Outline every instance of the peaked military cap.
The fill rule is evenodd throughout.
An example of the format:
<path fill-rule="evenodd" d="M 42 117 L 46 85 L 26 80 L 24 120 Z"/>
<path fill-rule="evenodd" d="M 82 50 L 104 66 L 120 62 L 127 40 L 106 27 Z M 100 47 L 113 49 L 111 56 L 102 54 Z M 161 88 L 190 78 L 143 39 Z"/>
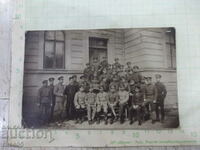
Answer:
<path fill-rule="evenodd" d="M 50 76 L 49 81 L 54 81 L 56 79 L 52 77 L 51 78 Z"/>
<path fill-rule="evenodd" d="M 48 83 L 48 80 L 43 80 L 42 83 L 45 84 L 43 83 Z"/>
<path fill-rule="evenodd" d="M 159 74 L 156 74 L 155 76 L 156 78 L 160 78 L 163 77 Z"/>
<path fill-rule="evenodd" d="M 65 77 L 62 76 L 58 77 L 58 80 L 65 79 L 63 78 Z"/>

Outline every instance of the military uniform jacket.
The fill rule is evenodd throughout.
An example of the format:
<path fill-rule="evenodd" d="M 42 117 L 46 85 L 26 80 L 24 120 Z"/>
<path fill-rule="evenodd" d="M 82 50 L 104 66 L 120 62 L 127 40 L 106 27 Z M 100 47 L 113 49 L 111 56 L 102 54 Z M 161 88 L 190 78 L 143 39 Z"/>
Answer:
<path fill-rule="evenodd" d="M 96 105 L 96 95 L 97 94 L 93 93 L 90 92 L 86 94 L 86 103 L 89 105 Z"/>
<path fill-rule="evenodd" d="M 83 87 L 85 92 L 88 92 L 90 87 L 89 83 L 86 81 L 81 81 L 83 82 L 79 82 L 79 86 L 82 86 Z"/>
<path fill-rule="evenodd" d="M 131 79 L 135 81 L 137 83 L 139 83 L 141 81 L 142 77 L 140 73 L 138 72 L 134 72 L 131 77 Z"/>
<path fill-rule="evenodd" d="M 50 98 L 51 94 L 50 92 L 51 92 L 49 87 L 41 87 L 38 92 L 38 98 L 40 103 L 51 103 L 51 96 Z"/>
<path fill-rule="evenodd" d="M 109 92 L 108 95 L 108 103 L 111 104 L 117 104 L 119 100 L 119 96 L 117 92 L 111 93 L 113 92 Z"/>
<path fill-rule="evenodd" d="M 167 93 L 167 91 L 165 85 L 161 82 L 156 82 L 155 84 L 157 91 L 157 100 L 161 100 L 165 98 Z"/>
<path fill-rule="evenodd" d="M 157 90 L 155 86 L 156 85 L 151 84 L 147 84 L 145 88 L 144 98 L 147 99 L 156 100 L 157 96 Z"/>
<path fill-rule="evenodd" d="M 55 84 L 54 91 L 54 95 L 57 97 L 63 97 L 64 87 L 65 89 L 64 85 L 63 85 L 59 83 L 56 85 Z"/>
<path fill-rule="evenodd" d="M 97 94 L 97 104 L 99 105 L 103 104 L 107 104 L 108 102 L 108 94 L 105 92 L 101 92 Z"/>
<path fill-rule="evenodd" d="M 120 91 L 118 92 L 119 96 L 119 99 L 120 103 L 124 104 L 125 103 L 129 100 L 129 93 L 126 91 Z"/>
<path fill-rule="evenodd" d="M 80 108 L 85 108 L 86 104 L 86 100 L 85 102 L 86 97 L 86 93 L 84 92 L 80 92 L 80 91 L 76 93 L 75 96 L 74 101 L 75 107 L 80 106 L 82 107 Z"/>
<path fill-rule="evenodd" d="M 140 92 L 138 92 L 134 94 L 132 98 L 132 105 L 142 105 L 144 101 L 144 97 L 142 93 Z"/>
<path fill-rule="evenodd" d="M 130 67 L 126 67 L 128 68 L 125 68 L 125 72 L 128 73 L 134 70 Z"/>

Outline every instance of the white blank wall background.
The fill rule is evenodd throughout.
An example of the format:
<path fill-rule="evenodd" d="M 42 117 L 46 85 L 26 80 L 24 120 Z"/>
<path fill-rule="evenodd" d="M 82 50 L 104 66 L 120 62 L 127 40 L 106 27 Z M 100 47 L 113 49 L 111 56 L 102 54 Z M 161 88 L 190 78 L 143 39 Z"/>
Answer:
<path fill-rule="evenodd" d="M 132 5 L 137 6 L 143 6 L 141 7 L 134 7 L 134 9 L 137 9 L 137 13 L 133 14 L 130 16 L 132 8 L 128 7 L 125 12 L 123 8 L 127 6 L 127 1 L 118 1 L 112 1 L 114 6 L 110 6 L 110 9 L 107 8 L 107 11 L 103 11 L 99 10 L 93 13 L 95 8 L 92 7 L 95 1 L 89 1 L 85 2 L 79 1 L 73 1 L 79 6 L 80 10 L 84 10 L 84 13 L 80 12 L 77 14 L 76 8 L 74 8 L 71 6 L 66 10 L 66 14 L 70 14 L 66 17 L 74 17 L 73 21 L 69 24 L 69 22 L 63 22 L 62 18 L 58 24 L 57 28 L 63 27 L 67 29 L 71 25 L 77 28 L 81 26 L 78 25 L 84 25 L 81 23 L 77 23 L 77 21 L 87 22 L 87 17 L 94 17 L 93 15 L 99 16 L 96 24 L 96 28 L 110 25 L 110 27 L 114 26 L 119 27 L 127 26 L 127 24 L 131 25 L 134 21 L 134 25 L 138 26 L 142 24 L 147 26 L 151 24 L 151 22 L 159 22 L 159 18 L 165 18 L 166 22 L 160 23 L 164 26 L 169 26 L 170 15 L 176 14 L 177 19 L 182 19 L 183 27 L 179 23 L 180 29 L 189 31 L 184 34 L 180 34 L 177 38 L 182 38 L 182 42 L 187 44 L 183 45 L 188 48 L 182 47 L 176 47 L 179 49 L 184 49 L 184 51 L 180 51 L 179 56 L 181 55 L 182 57 L 178 59 L 178 63 L 184 60 L 184 64 L 178 64 L 183 67 L 179 70 L 184 72 L 186 68 L 189 72 L 180 78 L 186 87 L 181 87 L 181 90 L 191 92 L 194 97 L 187 97 L 187 95 L 181 95 L 180 98 L 186 96 L 188 100 L 195 98 L 199 92 L 199 73 L 200 55 L 199 51 L 200 45 L 200 27 L 199 19 L 200 15 L 200 1 L 196 0 L 174 0 L 164 1 L 154 0 L 146 1 L 142 0 L 138 1 L 129 1 Z M 7 121 L 9 98 L 10 67 L 10 61 L 11 29 L 13 6 L 13 1 L 7 0 L 0 0 L 0 69 L 0 112 L 0 127 L 7 125 Z M 27 12 L 27 16 L 26 25 L 27 29 L 35 29 L 43 27 L 43 29 L 50 29 L 52 24 L 51 23 L 55 22 L 54 18 L 44 19 L 47 15 L 59 15 L 59 11 L 58 13 L 44 9 L 41 9 L 43 13 L 38 13 L 34 10 L 36 17 L 31 19 L 31 13 Z M 114 149 L 118 150 L 125 149 L 139 149 L 143 150 L 150 149 L 162 150 L 173 149 L 183 149 L 192 150 L 199 149 L 200 147 L 196 146 L 189 146 L 185 147 L 145 147 L 123 148 L 106 148 L 109 149 Z M 21 149 L 19 148 L 14 148 L 7 146 L 4 138 L 0 138 L 1 149 Z M 101 14 L 112 20 L 113 24 L 104 24 L 101 22 L 104 18 Z M 30 9 L 35 6 L 33 1 L 27 0 L 26 2 Z M 45 2 L 48 5 L 48 2 L 52 2 L 52 0 L 47 1 L 41 0 L 41 6 L 42 8 Z M 89 10 L 85 9 L 81 9 L 85 7 L 84 5 L 92 5 Z M 65 149 L 63 148 L 32 148 L 35 149 L 53 149 Z M 46 21 L 48 21 L 48 27 L 40 26 Z M 115 11 L 115 7 L 120 5 L 122 6 L 119 11 Z M 155 19 L 151 20 L 149 19 L 148 15 L 154 15 Z M 83 17 L 81 20 L 77 20 L 77 18 L 81 13 Z M 162 6 L 154 10 L 154 4 Z M 141 17 L 146 19 L 145 23 L 141 23 Z M 80 149 L 87 150 L 96 148 L 82 148 Z M 194 102 L 193 106 L 196 112 L 197 108 Z M 162 10 L 163 13 L 159 15 L 155 15 Z M 62 5 L 62 1 L 57 1 L 56 7 L 60 2 Z M 5 134 L 5 130 L 0 129 L 2 137 L 3 130 Z M 94 23 L 92 21 L 88 24 L 92 26 Z M 187 112 L 191 107 L 191 105 L 185 110 Z M 80 148 L 65 148 L 71 150 Z M 187 121 L 192 121 L 196 116 Z M 120 17 L 121 23 L 117 21 Z M 187 53 L 181 53 L 186 51 L 187 50 Z M 126 25 L 122 23 L 125 21 Z M 39 16 L 41 18 L 36 18 Z M 183 102 L 186 104 L 188 102 Z M 175 23 L 178 24 L 178 21 Z M 102 2 L 102 4 L 106 1 Z"/>

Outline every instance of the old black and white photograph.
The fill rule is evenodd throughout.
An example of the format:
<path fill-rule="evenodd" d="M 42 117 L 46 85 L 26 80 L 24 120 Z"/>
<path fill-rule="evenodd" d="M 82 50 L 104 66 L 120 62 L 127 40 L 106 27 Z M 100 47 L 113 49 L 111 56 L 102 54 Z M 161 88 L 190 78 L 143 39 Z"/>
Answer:
<path fill-rule="evenodd" d="M 23 91 L 22 122 L 24 128 L 66 129 L 158 129 L 179 128 L 179 123 L 177 85 L 176 60 L 176 43 L 175 28 L 169 27 L 167 28 L 138 28 L 116 29 L 67 30 L 26 31 L 25 36 L 25 46 L 24 69 Z"/>

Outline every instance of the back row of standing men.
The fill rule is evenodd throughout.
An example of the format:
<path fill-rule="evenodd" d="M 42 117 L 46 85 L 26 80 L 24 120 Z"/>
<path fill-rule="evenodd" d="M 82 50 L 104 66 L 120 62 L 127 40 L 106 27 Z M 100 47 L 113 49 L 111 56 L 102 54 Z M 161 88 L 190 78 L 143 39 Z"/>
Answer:
<path fill-rule="evenodd" d="M 96 118 L 98 124 L 100 121 L 100 113 L 104 112 L 103 113 L 105 122 L 107 125 L 108 111 L 110 111 L 112 115 L 111 119 L 111 123 L 117 119 L 116 111 L 115 109 L 118 105 L 119 111 L 119 115 L 120 123 L 123 123 L 125 118 L 124 111 L 127 107 L 130 124 L 134 123 L 133 122 L 133 115 L 138 121 L 139 125 L 141 125 L 143 115 L 145 111 L 149 112 L 153 124 L 156 120 L 160 120 L 159 113 L 159 107 L 161 111 L 161 121 L 164 122 L 164 100 L 167 93 L 166 89 L 163 83 L 160 83 L 161 75 L 157 74 L 156 76 L 156 81 L 155 86 L 152 82 L 152 77 L 143 77 L 139 71 L 139 66 L 133 66 L 132 68 L 131 62 L 127 62 L 127 66 L 125 67 L 119 63 L 119 59 L 117 57 L 112 65 L 108 64 L 106 59 L 99 63 L 95 58 L 92 65 L 88 63 L 85 68 L 83 74 L 80 78 L 79 83 L 77 80 L 77 76 L 75 75 L 69 77 L 69 83 L 67 86 L 63 86 L 64 78 L 62 75 L 58 79 L 59 83 L 54 86 L 54 78 L 49 78 L 49 86 L 48 84 L 48 80 L 43 80 L 43 86 L 40 88 L 38 93 L 39 103 L 41 107 L 41 116 L 43 121 L 47 123 L 51 120 L 63 121 L 64 120 L 75 120 L 80 123 L 84 121 L 84 116 L 87 112 L 87 116 L 89 124 L 93 123 Z"/>

